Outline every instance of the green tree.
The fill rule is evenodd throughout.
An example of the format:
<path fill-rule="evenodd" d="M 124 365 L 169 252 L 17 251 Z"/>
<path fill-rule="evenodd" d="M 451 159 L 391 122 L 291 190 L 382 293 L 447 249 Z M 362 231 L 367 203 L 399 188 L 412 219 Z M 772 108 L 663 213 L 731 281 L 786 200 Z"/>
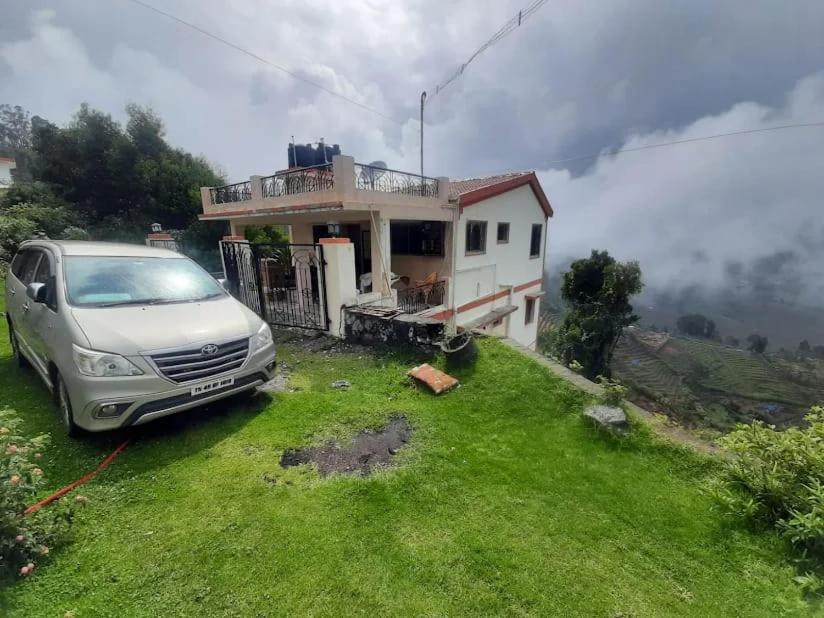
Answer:
<path fill-rule="evenodd" d="M 582 365 L 582 373 L 591 379 L 601 375 L 609 378 L 612 355 L 624 328 L 638 321 L 638 316 L 634 314 L 630 298 L 642 290 L 641 271 L 637 262 L 619 263 L 605 251 L 593 250 L 590 257 L 573 261 L 569 271 L 564 273 L 561 291 L 562 297 L 569 306 L 556 338 L 556 352 L 566 365 L 574 361 Z"/>
<path fill-rule="evenodd" d="M 678 331 L 689 336 L 713 339 L 719 337 L 714 321 L 699 313 L 681 315 L 677 320 L 676 325 Z"/>
<path fill-rule="evenodd" d="M 20 106 L 12 106 L 8 104 L 0 104 L 0 156 L 11 157 L 16 160 L 16 168 L 14 174 L 16 180 L 27 179 L 32 156 L 32 120 L 28 111 Z"/>
<path fill-rule="evenodd" d="M 92 223 L 89 230 L 96 240 L 142 240 L 152 222 L 158 222 L 168 229 L 185 229 L 194 222 L 201 211 L 199 186 L 212 186 L 222 184 L 222 180 L 204 159 L 171 147 L 165 142 L 163 122 L 152 110 L 134 105 L 127 106 L 128 119 L 125 129 L 109 115 L 91 108 L 84 104 L 67 127 L 62 128 L 50 123 L 42 123 L 33 128 L 33 148 L 36 155 L 35 177 L 48 185 L 58 197 L 71 204 Z"/>
<path fill-rule="evenodd" d="M 748 350 L 758 354 L 762 354 L 765 352 L 768 345 L 768 338 L 754 333 L 747 337 L 748 346 Z"/>

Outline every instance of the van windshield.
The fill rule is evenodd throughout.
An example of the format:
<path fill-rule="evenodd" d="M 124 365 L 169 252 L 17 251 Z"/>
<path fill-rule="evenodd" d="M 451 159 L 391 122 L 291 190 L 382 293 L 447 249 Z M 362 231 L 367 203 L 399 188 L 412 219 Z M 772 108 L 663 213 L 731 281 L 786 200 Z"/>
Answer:
<path fill-rule="evenodd" d="M 71 305 L 102 307 L 190 302 L 224 297 L 226 293 L 217 281 L 188 258 L 115 257 L 97 256 L 66 256 L 63 261 L 68 301 Z"/>

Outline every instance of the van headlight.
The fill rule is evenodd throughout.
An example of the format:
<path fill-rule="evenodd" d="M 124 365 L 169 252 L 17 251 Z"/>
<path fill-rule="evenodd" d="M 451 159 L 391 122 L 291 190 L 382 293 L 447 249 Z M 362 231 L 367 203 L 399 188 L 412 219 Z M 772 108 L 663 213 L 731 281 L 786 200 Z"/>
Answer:
<path fill-rule="evenodd" d="M 127 376 L 142 375 L 144 372 L 123 356 L 114 354 L 85 349 L 73 344 L 73 358 L 79 372 L 84 375 L 98 377 Z"/>
<path fill-rule="evenodd" d="M 252 338 L 253 344 L 253 351 L 256 351 L 265 347 L 271 343 L 273 339 L 271 329 L 267 323 L 263 323 L 256 335 Z"/>

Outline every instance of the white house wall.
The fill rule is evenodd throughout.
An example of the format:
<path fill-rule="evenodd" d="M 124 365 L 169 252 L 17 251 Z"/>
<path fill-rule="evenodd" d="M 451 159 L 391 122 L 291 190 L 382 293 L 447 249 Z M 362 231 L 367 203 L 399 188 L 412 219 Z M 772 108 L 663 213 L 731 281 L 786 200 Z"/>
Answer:
<path fill-rule="evenodd" d="M 458 309 L 457 320 L 458 325 L 464 324 L 493 310 L 510 304 L 516 306 L 517 310 L 504 319 L 508 336 L 527 346 L 534 346 L 537 336 L 537 322 L 540 301 L 536 300 L 532 323 L 525 324 L 526 295 L 540 291 L 543 272 L 547 219 L 530 186 L 526 185 L 497 196 L 492 197 L 464 208 L 459 220 L 455 283 L 455 305 Z M 487 221 L 486 250 L 484 254 L 466 255 L 466 221 Z M 543 224 L 540 252 L 537 257 L 529 257 L 532 224 Z M 509 243 L 497 244 L 497 223 L 510 223 Z M 492 302 L 472 306 L 480 298 L 498 295 Z M 518 286 L 536 282 L 528 288 L 518 290 Z M 494 333 L 501 334 L 502 328 L 495 328 Z"/>

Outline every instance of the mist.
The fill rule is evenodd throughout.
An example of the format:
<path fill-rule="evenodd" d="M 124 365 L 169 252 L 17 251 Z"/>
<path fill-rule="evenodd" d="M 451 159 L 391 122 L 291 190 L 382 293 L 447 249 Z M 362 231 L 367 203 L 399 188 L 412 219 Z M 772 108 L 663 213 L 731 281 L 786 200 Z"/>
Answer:
<path fill-rule="evenodd" d="M 564 270 L 572 257 L 586 256 L 592 248 L 606 249 L 619 260 L 639 260 L 646 288 L 641 305 L 652 306 L 663 301 L 692 311 L 698 306 L 720 307 L 731 302 L 801 311 L 824 308 L 824 172 L 824 127 L 809 127 L 743 135 L 602 157 L 578 177 L 565 170 L 546 170 L 539 175 L 557 213 L 550 223 L 548 271 Z M 785 96 L 782 105 L 771 107 L 744 101 L 717 115 L 706 116 L 678 130 L 638 133 L 625 139 L 624 149 L 748 129 L 824 121 L 824 73 L 816 73 L 800 80 Z M 824 341 L 819 319 L 803 328 L 813 328 Z"/>

